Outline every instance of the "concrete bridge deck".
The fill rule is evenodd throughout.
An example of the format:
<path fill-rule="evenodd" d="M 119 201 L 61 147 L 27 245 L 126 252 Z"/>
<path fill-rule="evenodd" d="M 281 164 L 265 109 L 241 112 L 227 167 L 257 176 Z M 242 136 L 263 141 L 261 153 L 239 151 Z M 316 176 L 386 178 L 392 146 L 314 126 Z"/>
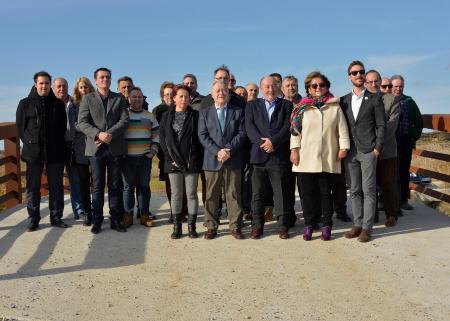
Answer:
<path fill-rule="evenodd" d="M 129 320 L 323 320 L 432 321 L 450 320 L 450 218 L 418 203 L 413 203 L 416 209 L 406 213 L 397 226 L 388 229 L 381 224 L 375 225 L 373 242 L 365 244 L 343 238 L 343 232 L 351 225 L 337 221 L 331 242 L 322 242 L 316 232 L 311 242 L 302 241 L 303 222 L 297 223 L 289 240 L 279 240 L 274 222 L 269 224 L 264 238 L 258 241 L 249 239 L 248 223 L 245 229 L 247 239 L 240 241 L 235 240 L 228 234 L 226 225 L 222 225 L 219 237 L 212 241 L 184 238 L 177 240 L 170 240 L 171 227 L 167 222 L 169 207 L 164 197 L 153 194 L 151 210 L 159 216 L 156 226 L 148 229 L 136 224 L 126 234 L 109 230 L 107 219 L 101 234 L 95 236 L 79 221 L 75 221 L 67 214 L 67 222 L 73 226 L 68 229 L 51 228 L 49 224 L 47 203 L 41 203 L 42 217 L 40 230 L 32 233 L 25 232 L 27 223 L 26 209 L 18 207 L 0 213 L 0 320 Z M 70 202 L 66 198 L 65 214 L 70 212 Z M 200 222 L 197 229 L 204 231 Z"/>

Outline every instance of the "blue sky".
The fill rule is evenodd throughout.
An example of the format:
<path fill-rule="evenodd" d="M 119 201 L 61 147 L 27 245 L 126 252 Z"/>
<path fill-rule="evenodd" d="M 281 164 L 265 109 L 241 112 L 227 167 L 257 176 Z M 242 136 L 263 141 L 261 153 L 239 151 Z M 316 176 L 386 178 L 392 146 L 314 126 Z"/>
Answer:
<path fill-rule="evenodd" d="M 0 72 L 0 121 L 14 121 L 18 100 L 27 95 L 32 85 L 32 74 L 39 70 L 46 70 L 54 76 L 66 77 L 72 92 L 74 81 L 81 76 L 91 77 L 96 67 L 105 66 L 113 70 L 113 90 L 117 87 L 114 81 L 120 76 L 130 75 L 148 98 L 151 107 L 159 104 L 159 85 L 165 80 L 180 82 L 183 74 L 194 73 L 198 77 L 200 93 L 207 94 L 211 82 L 213 69 L 225 63 L 236 76 L 238 84 L 244 85 L 251 81 L 258 82 L 262 76 L 274 72 L 297 76 L 301 83 L 308 72 L 318 69 L 328 76 L 332 84 L 331 91 L 338 96 L 346 94 L 351 88 L 345 71 L 350 61 L 358 59 L 366 63 L 366 69 L 376 68 L 384 75 L 403 74 L 406 79 L 405 93 L 414 97 L 423 113 L 450 113 L 450 2 L 433 0 L 425 1 L 275 1 L 139 1 L 135 0 L 121 1 L 112 0 L 88 1 L 20 0 L 12 1 L 0 0 Z"/>

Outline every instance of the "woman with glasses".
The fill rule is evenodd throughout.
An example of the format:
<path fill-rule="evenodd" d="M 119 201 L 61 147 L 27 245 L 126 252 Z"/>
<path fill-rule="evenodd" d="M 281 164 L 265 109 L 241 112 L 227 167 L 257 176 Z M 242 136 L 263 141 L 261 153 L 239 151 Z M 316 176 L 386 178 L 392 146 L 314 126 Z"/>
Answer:
<path fill-rule="evenodd" d="M 322 217 L 322 228 L 321 239 L 327 242 L 331 237 L 333 206 L 331 187 L 333 175 L 341 172 L 341 161 L 346 155 L 350 145 L 346 120 L 339 104 L 339 99 L 335 97 L 329 92 L 330 82 L 326 76 L 315 70 L 306 76 L 304 83 L 307 96 L 301 100 L 299 104 L 294 109 L 291 116 L 291 161 L 293 165 L 293 171 L 297 173 L 298 179 L 298 188 L 301 194 L 304 220 L 305 224 L 303 238 L 306 242 L 312 239 L 314 216 Z"/>
<path fill-rule="evenodd" d="M 186 191 L 187 198 L 188 218 L 188 225 L 189 237 L 194 238 L 198 237 L 196 230 L 196 221 L 198 209 L 198 198 L 197 193 L 198 177 L 202 166 L 203 148 L 199 141 L 197 128 L 198 124 L 199 113 L 189 105 L 191 90 L 188 86 L 182 85 L 177 85 L 173 91 L 175 105 L 162 115 L 160 127 L 160 145 L 164 152 L 165 157 L 164 172 L 168 174 L 172 193 L 170 202 L 174 226 L 171 238 L 176 239 L 180 238 L 182 234 L 182 214 L 183 192 Z"/>

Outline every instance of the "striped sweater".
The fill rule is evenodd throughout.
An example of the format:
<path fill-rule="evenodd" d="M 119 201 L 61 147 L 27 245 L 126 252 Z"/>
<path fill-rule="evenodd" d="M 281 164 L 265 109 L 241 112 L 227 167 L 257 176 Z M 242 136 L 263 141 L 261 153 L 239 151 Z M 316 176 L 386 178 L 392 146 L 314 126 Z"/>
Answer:
<path fill-rule="evenodd" d="M 138 112 L 133 111 L 129 108 L 129 124 L 125 135 L 125 139 L 127 143 L 127 155 L 136 156 L 144 155 L 150 153 L 155 156 L 159 147 L 159 125 L 156 119 L 152 113 L 145 110 Z"/>

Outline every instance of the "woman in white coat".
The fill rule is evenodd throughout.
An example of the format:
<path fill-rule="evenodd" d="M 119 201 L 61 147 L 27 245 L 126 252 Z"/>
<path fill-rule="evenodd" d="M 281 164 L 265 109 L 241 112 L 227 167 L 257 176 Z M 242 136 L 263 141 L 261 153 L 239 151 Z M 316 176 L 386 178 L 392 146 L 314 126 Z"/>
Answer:
<path fill-rule="evenodd" d="M 291 161 L 293 165 L 293 170 L 298 176 L 298 186 L 302 200 L 303 212 L 305 223 L 303 238 L 307 241 L 311 240 L 313 231 L 312 225 L 315 215 L 322 217 L 322 240 L 329 240 L 331 237 L 333 206 L 331 191 L 331 184 L 334 174 L 341 172 L 341 161 L 346 155 L 350 145 L 346 120 L 339 104 L 339 99 L 333 96 L 329 91 L 330 83 L 327 77 L 316 70 L 307 75 L 304 82 L 307 95 L 293 111 L 291 118 Z M 320 199 L 320 205 L 315 203 Z M 322 213 L 316 213 L 320 208 Z"/>

